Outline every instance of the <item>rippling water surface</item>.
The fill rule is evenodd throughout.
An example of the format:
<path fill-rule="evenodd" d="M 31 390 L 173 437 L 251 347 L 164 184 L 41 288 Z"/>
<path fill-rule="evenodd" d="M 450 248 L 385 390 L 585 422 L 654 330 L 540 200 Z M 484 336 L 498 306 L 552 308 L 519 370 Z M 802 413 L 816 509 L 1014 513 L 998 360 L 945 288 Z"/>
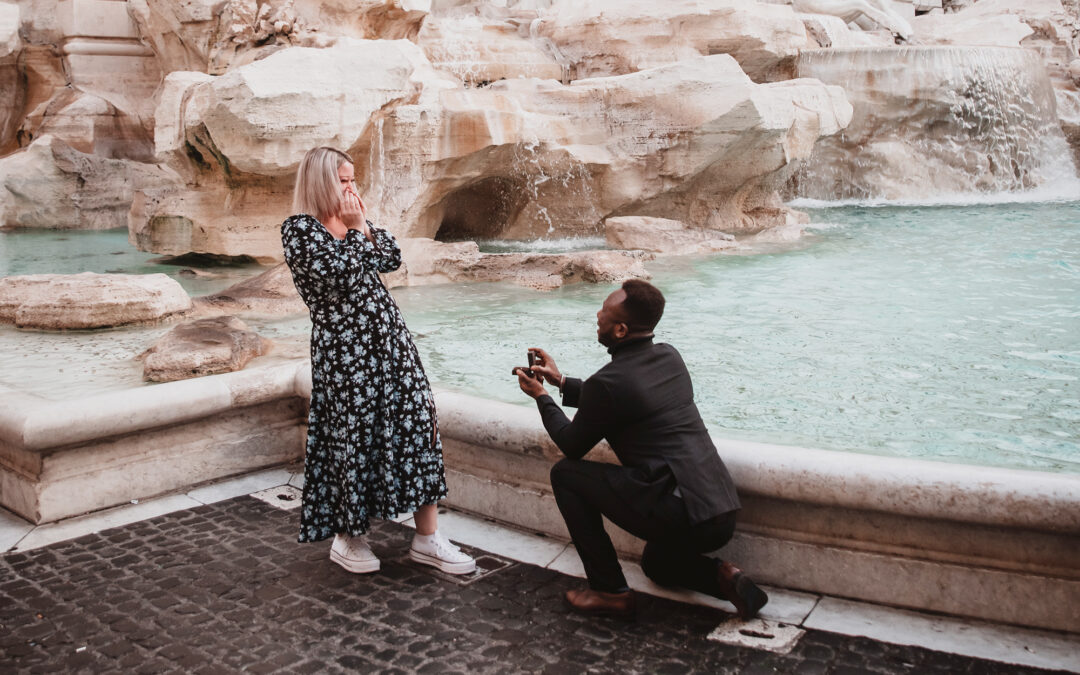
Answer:
<path fill-rule="evenodd" d="M 807 238 L 760 254 L 668 259 L 648 265 L 668 299 L 668 310 L 656 334 L 679 348 L 693 373 L 698 404 L 717 435 L 883 454 L 1074 472 L 1080 465 L 1080 203 L 904 208 L 849 207 L 811 211 L 815 226 Z M 397 294 L 433 379 L 441 385 L 507 401 L 522 401 L 509 369 L 524 363 L 526 346 L 548 348 L 566 373 L 584 375 L 603 365 L 608 356 L 595 341 L 595 312 L 611 287 L 574 286 L 549 294 L 500 285 L 402 289 Z"/>
<path fill-rule="evenodd" d="M 813 208 L 814 228 L 799 242 L 761 243 L 755 254 L 663 259 L 647 264 L 668 299 L 668 310 L 656 334 L 679 348 L 693 373 L 698 403 L 716 435 L 881 454 L 1070 472 L 1080 472 L 1080 203 L 977 206 Z M 587 375 L 607 362 L 607 354 L 595 340 L 595 311 L 614 286 L 575 285 L 548 294 L 500 283 L 395 289 L 432 380 L 439 386 L 526 405 L 509 370 L 524 363 L 527 346 L 545 347 L 568 375 Z M 27 333 L 0 327 L 0 382 L 46 395 L 68 377 L 62 396 L 137 383 L 139 370 L 129 360 L 167 328 L 76 334 Z M 249 321 L 268 337 L 287 337 L 306 330 L 306 320 Z M 491 250 L 580 249 L 581 242 L 484 245 Z M 160 271 L 141 258 L 137 272 Z"/>

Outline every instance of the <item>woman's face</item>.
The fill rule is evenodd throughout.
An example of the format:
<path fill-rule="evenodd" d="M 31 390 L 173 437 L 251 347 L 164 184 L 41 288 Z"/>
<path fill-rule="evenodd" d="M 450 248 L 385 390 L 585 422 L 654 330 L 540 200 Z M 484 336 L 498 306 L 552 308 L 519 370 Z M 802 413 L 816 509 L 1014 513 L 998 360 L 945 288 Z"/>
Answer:
<path fill-rule="evenodd" d="M 345 162 L 338 167 L 338 176 L 341 193 L 344 195 L 347 189 L 354 186 L 355 175 L 353 163 Z"/>

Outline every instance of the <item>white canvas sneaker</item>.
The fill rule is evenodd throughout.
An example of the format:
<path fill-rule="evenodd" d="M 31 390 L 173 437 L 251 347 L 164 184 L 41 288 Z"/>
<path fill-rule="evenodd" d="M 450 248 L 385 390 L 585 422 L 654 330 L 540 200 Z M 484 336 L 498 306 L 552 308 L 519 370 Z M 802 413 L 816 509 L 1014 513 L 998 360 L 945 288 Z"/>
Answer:
<path fill-rule="evenodd" d="M 410 550 L 410 558 L 417 562 L 435 567 L 444 572 L 451 574 L 466 574 L 474 572 L 476 568 L 475 560 L 445 538 L 441 532 L 437 531 L 433 534 L 426 536 L 418 534 L 414 536 Z"/>
<path fill-rule="evenodd" d="M 378 571 L 380 567 L 380 562 L 366 542 L 364 536 L 348 536 L 337 534 L 330 550 L 330 559 L 352 573 L 369 573 Z"/>

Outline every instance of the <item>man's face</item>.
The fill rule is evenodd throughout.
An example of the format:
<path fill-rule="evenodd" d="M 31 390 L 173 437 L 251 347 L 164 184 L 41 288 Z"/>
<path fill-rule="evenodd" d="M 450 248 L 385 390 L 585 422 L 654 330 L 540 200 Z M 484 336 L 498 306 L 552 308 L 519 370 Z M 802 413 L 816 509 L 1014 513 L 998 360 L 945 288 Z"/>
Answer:
<path fill-rule="evenodd" d="M 620 341 L 629 331 L 622 305 L 626 297 L 626 292 L 619 288 L 607 297 L 597 315 L 597 330 L 598 340 L 604 347 L 610 347 Z"/>

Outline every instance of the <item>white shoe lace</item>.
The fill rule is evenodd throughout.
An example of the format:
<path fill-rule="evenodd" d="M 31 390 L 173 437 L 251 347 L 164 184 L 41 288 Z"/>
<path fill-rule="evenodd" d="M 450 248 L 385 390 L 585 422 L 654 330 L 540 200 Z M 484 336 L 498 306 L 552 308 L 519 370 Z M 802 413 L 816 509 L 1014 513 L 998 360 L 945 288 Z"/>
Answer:
<path fill-rule="evenodd" d="M 349 558 L 358 559 L 369 559 L 376 558 L 363 536 L 356 536 L 354 537 L 344 537 L 343 546 L 343 555 Z"/>
<path fill-rule="evenodd" d="M 434 538 L 433 542 L 437 558 L 450 562 L 466 562 L 472 559 L 466 554 L 462 553 L 458 547 L 450 542 L 441 532 L 437 532 Z"/>

